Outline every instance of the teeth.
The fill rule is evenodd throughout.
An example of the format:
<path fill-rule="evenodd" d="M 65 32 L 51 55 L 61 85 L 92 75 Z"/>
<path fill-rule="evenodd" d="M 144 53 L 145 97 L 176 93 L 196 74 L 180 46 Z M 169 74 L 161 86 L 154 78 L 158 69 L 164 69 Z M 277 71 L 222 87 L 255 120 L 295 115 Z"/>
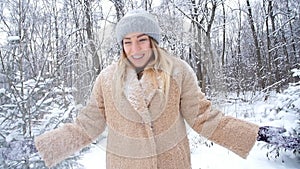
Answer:
<path fill-rule="evenodd" d="M 132 57 L 135 59 L 139 59 L 143 57 L 143 55 L 133 55 Z"/>

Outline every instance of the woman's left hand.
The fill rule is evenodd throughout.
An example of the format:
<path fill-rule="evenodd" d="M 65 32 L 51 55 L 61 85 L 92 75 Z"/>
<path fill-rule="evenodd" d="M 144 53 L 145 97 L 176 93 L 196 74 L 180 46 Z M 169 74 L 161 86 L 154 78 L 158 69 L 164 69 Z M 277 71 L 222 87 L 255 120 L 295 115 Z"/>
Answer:
<path fill-rule="evenodd" d="M 263 141 L 273 145 L 291 150 L 300 150 L 300 138 L 288 136 L 284 136 L 283 133 L 286 132 L 286 129 L 278 127 L 267 126 L 263 126 L 259 128 L 258 134 L 257 141 Z"/>

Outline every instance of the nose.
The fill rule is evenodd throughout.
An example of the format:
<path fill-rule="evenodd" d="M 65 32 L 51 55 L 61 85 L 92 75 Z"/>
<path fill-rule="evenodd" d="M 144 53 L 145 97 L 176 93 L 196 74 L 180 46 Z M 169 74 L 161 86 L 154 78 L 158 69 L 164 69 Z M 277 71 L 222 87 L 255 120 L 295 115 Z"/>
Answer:
<path fill-rule="evenodd" d="M 132 54 L 137 54 L 141 49 L 140 45 L 139 45 L 138 41 L 133 41 L 132 43 L 131 50 Z"/>

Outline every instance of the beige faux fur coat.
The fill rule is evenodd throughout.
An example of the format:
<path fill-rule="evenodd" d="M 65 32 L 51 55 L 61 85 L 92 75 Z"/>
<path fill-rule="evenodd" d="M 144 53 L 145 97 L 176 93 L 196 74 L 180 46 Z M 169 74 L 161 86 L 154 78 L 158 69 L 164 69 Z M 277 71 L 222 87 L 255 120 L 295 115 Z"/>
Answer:
<path fill-rule="evenodd" d="M 104 69 L 97 78 L 95 82 L 89 103 L 81 112 L 74 123 L 65 125 L 59 128 L 36 137 L 35 143 L 39 153 L 49 167 L 53 166 L 84 147 L 88 145 L 98 137 L 104 130 L 107 126 L 108 132 L 106 152 L 106 169 L 187 169 L 191 168 L 190 151 L 187 135 L 185 121 L 197 132 L 208 139 L 220 145 L 225 147 L 244 158 L 248 155 L 256 140 L 258 130 L 258 126 L 232 117 L 224 116 L 221 112 L 211 109 L 211 102 L 206 99 L 197 84 L 196 76 L 187 63 L 177 58 L 169 56 L 164 57 L 171 57 L 174 63 L 174 67 L 171 76 L 169 95 L 167 100 L 163 95 L 161 83 L 155 88 L 146 72 L 139 81 L 133 68 L 128 67 L 126 71 L 124 94 L 118 99 L 114 98 L 113 79 L 117 64 L 113 64 Z M 159 82 L 160 77 L 157 77 Z"/>

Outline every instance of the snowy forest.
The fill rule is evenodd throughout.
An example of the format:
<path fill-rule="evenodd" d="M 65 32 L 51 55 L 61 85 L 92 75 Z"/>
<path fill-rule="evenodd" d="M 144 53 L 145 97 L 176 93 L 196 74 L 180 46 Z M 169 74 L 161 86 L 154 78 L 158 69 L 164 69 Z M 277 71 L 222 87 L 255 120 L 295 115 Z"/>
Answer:
<path fill-rule="evenodd" d="M 147 10 L 157 17 L 162 30 L 162 34 L 160 46 L 165 49 L 188 62 L 194 70 L 198 78 L 200 87 L 209 99 L 226 114 L 232 115 L 245 119 L 259 119 L 258 125 L 264 119 L 282 121 L 288 117 L 292 120 L 279 123 L 284 127 L 288 127 L 288 134 L 300 138 L 300 4 L 298 0 L 284 0 L 280 1 L 270 0 L 121 0 L 4 0 L 0 0 L 0 124 L 0 149 L 7 146 L 10 141 L 32 139 L 36 136 L 74 120 L 79 111 L 87 102 L 94 80 L 102 69 L 118 59 L 121 48 L 116 41 L 114 30 L 116 23 L 128 10 L 140 8 Z M 0 168 L 40 168 L 46 168 L 38 155 L 34 154 L 22 159 L 8 160 L 0 159 Z M 233 105 L 239 103 L 250 105 L 258 101 L 269 104 L 260 112 L 253 108 L 236 112 L 226 110 L 223 106 L 227 104 Z M 78 161 L 89 147 L 58 164 L 55 168 L 85 168 Z M 279 157 L 282 153 L 288 151 L 300 160 L 299 151 L 283 150 L 279 147 L 273 146 L 262 146 L 263 150 L 267 156 Z M 209 144 L 202 140 L 201 144 Z"/>

